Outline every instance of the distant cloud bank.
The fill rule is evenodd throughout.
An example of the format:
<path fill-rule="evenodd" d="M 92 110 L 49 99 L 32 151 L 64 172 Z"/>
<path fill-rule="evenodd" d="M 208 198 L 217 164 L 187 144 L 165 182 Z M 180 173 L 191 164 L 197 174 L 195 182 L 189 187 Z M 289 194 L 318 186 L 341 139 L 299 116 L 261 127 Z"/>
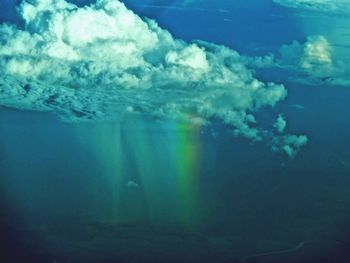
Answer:
<path fill-rule="evenodd" d="M 335 13 L 338 14 L 346 14 L 350 15 L 350 0 L 273 0 L 275 3 L 288 7 L 299 9 L 312 10 L 314 11 L 325 12 L 329 14 Z"/>
<path fill-rule="evenodd" d="M 260 108 L 273 106 L 286 97 L 287 92 L 283 85 L 262 82 L 256 79 L 238 53 L 226 47 L 203 42 L 189 43 L 172 37 L 169 32 L 159 27 L 155 21 L 141 18 L 126 8 L 124 4 L 117 0 L 98 0 L 95 4 L 79 8 L 63 0 L 27 0 L 20 5 L 19 12 L 25 23 L 24 31 L 13 25 L 0 25 L 0 105 L 16 108 L 54 112 L 66 121 L 97 121 L 109 119 L 117 119 L 124 114 L 148 114 L 162 118 L 182 119 L 202 124 L 209 123 L 211 119 L 218 119 L 232 127 L 235 133 L 256 141 L 264 139 L 271 142 L 275 150 L 284 152 L 293 157 L 307 141 L 307 137 L 284 134 L 285 120 L 279 117 L 276 127 L 278 131 L 261 129 L 254 115 Z"/>

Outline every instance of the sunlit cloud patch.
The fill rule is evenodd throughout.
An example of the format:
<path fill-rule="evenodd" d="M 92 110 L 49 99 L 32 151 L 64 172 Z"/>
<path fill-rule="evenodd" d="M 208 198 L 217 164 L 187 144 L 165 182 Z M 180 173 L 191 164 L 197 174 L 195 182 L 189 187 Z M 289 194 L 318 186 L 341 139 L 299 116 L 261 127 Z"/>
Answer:
<path fill-rule="evenodd" d="M 286 70 L 289 72 L 290 80 L 296 82 L 301 82 L 305 84 L 316 85 L 326 85 L 350 87 L 350 67 L 347 62 L 347 56 L 334 55 L 339 47 L 332 45 L 325 36 L 318 35 L 309 36 L 305 42 L 293 41 L 292 43 L 281 46 L 275 54 L 262 57 L 246 57 L 247 64 L 257 68 L 281 68 Z"/>
<path fill-rule="evenodd" d="M 259 126 L 254 114 L 262 108 L 274 106 L 286 97 L 287 92 L 283 85 L 272 83 L 263 83 L 257 79 L 237 52 L 229 48 L 199 41 L 190 43 L 175 38 L 167 31 L 159 27 L 155 21 L 139 17 L 118 0 L 99 0 L 94 4 L 80 8 L 63 0 L 26 0 L 19 6 L 19 14 L 24 21 L 24 28 L 6 24 L 0 25 L 0 105 L 15 108 L 54 112 L 67 121 L 100 121 L 117 119 L 126 114 L 146 114 L 161 118 L 180 119 L 201 125 L 210 123 L 211 119 L 218 119 L 232 127 L 235 133 L 256 141 L 266 139 L 272 143 L 274 149 L 284 152 L 293 157 L 308 140 L 305 136 L 288 135 L 278 126 L 277 131 L 264 129 Z"/>

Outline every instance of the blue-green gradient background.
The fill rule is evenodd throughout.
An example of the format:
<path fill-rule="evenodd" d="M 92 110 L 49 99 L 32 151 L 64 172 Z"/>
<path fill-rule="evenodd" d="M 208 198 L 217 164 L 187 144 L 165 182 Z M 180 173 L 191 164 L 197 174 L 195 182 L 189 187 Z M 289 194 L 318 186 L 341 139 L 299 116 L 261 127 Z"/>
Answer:
<path fill-rule="evenodd" d="M 161 184 L 151 185 L 149 191 L 155 193 L 153 199 L 146 199 L 144 186 L 122 188 L 121 201 L 123 222 L 118 224 L 104 220 L 112 204 L 110 174 L 103 167 L 93 146 L 99 129 L 103 130 L 99 143 L 104 155 L 113 154 L 115 132 L 112 124 L 76 124 L 64 123 L 51 114 L 0 108 L 0 262 L 165 262 L 238 262 L 246 256 L 294 248 L 303 241 L 305 245 L 298 250 L 252 258 L 245 262 L 299 262 L 346 263 L 350 256 L 350 120 L 350 87 L 299 84 L 290 80 L 288 70 L 258 69 L 256 72 L 258 79 L 283 83 L 289 91 L 287 99 L 274 108 L 258 112 L 260 119 L 268 125 L 275 114 L 281 112 L 288 117 L 289 131 L 309 136 L 309 142 L 294 159 L 274 153 L 265 143 L 255 143 L 233 136 L 229 128 L 219 122 L 202 128 L 198 137 L 200 148 L 198 189 L 198 199 L 190 207 L 195 219 L 189 226 L 176 220 L 179 211 L 171 194 L 159 188 L 175 183 L 167 170 Z M 185 6 L 179 1 L 124 0 L 125 4 L 137 14 L 155 19 L 161 27 L 168 29 L 175 37 L 189 41 L 198 39 L 228 46 L 247 56 L 258 56 L 276 52 L 284 44 L 289 44 L 294 40 L 304 42 L 310 31 L 294 10 L 279 6 L 268 0 L 200 1 Z M 176 130 L 169 128 L 166 119 L 163 124 L 144 117 L 122 122 L 123 166 L 127 172 L 122 184 L 138 179 L 137 158 L 146 158 L 138 148 L 142 145 L 151 145 L 153 158 L 159 161 L 159 171 L 166 171 L 162 165 L 172 161 L 166 153 L 166 145 L 171 144 Z M 21 24 L 15 13 L 16 0 L 0 0 L 0 21 Z M 157 203 L 156 220 L 151 220 L 149 212 L 153 203 Z M 82 5 L 93 1 L 71 0 L 76 4 Z M 134 140 L 138 134 L 144 135 Z"/>

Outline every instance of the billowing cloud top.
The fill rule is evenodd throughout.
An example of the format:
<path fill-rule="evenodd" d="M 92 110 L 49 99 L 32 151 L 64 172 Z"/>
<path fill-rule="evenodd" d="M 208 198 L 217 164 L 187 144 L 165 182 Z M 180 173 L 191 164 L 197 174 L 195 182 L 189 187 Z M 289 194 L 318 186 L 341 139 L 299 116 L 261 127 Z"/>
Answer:
<path fill-rule="evenodd" d="M 338 14 L 346 14 L 350 15 L 350 0 L 273 0 L 274 2 L 288 7 L 300 9 L 311 10 L 316 11 L 325 12 L 329 14 L 335 13 Z"/>
<path fill-rule="evenodd" d="M 238 53 L 228 48 L 202 42 L 188 43 L 173 38 L 169 32 L 160 28 L 155 21 L 141 18 L 126 8 L 124 4 L 117 0 L 99 0 L 93 5 L 80 8 L 63 0 L 26 0 L 19 6 L 19 12 L 25 23 L 23 31 L 14 25 L 0 25 L 0 105 L 22 109 L 53 111 L 68 121 L 116 119 L 127 112 L 142 113 L 169 118 L 180 118 L 204 123 L 216 118 L 233 127 L 236 133 L 257 140 L 267 137 L 292 157 L 307 140 L 305 136 L 279 135 L 275 137 L 272 132 L 258 128 L 254 114 L 261 107 L 274 105 L 288 94 L 283 86 L 272 83 L 265 84 L 254 77 L 251 71 L 247 69 Z"/>

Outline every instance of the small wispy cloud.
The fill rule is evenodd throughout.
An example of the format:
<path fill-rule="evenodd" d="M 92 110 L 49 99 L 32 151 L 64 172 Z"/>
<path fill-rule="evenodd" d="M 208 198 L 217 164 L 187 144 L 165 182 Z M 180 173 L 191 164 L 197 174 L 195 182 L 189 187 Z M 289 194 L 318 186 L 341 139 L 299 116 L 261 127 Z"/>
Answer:
<path fill-rule="evenodd" d="M 145 4 L 141 4 L 139 5 L 135 5 L 142 8 L 156 9 L 171 10 L 180 11 L 184 11 L 199 12 L 218 13 L 231 14 L 231 11 L 227 10 L 228 9 L 212 8 L 208 8 L 197 6 L 193 6 L 189 4 L 171 5 L 161 5 Z"/>

